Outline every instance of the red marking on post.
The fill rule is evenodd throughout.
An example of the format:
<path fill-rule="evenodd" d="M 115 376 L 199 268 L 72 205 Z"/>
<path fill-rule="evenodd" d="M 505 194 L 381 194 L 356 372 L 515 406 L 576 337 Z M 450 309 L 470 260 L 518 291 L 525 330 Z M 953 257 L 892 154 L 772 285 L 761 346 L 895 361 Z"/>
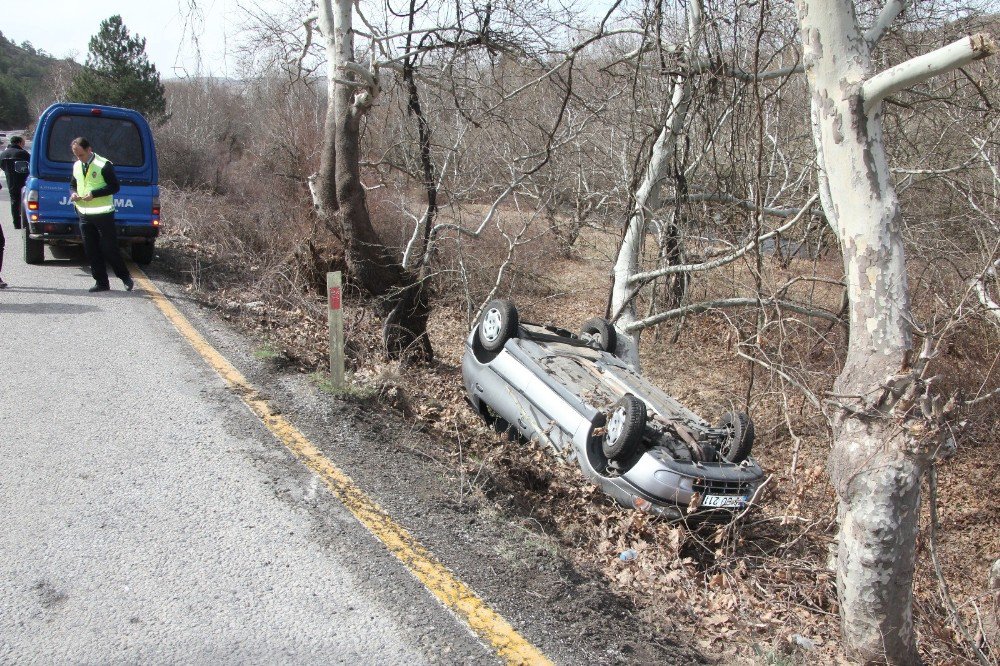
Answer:
<path fill-rule="evenodd" d="M 329 305 L 330 309 L 335 310 L 341 309 L 341 287 L 332 287 L 329 291 Z"/>

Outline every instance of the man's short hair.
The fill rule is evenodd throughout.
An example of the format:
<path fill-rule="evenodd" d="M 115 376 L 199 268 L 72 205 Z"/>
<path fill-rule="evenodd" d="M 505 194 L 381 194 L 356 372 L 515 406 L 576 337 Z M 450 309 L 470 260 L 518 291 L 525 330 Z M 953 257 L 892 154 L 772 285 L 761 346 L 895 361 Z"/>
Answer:
<path fill-rule="evenodd" d="M 81 136 L 81 137 L 74 138 L 70 145 L 77 145 L 82 149 L 86 150 L 91 148 L 91 144 L 87 138 Z"/>
<path fill-rule="evenodd" d="M 17 146 L 21 146 L 22 145 L 24 140 L 21 136 L 16 135 L 11 137 L 10 138 L 10 143 Z"/>

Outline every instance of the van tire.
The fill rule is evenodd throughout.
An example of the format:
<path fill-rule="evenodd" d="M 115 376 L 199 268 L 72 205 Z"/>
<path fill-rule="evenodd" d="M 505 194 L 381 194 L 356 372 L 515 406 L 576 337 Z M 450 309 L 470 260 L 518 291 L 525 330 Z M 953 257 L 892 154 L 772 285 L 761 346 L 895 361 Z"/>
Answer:
<path fill-rule="evenodd" d="M 27 225 L 24 225 L 24 259 L 27 264 L 42 264 L 44 261 L 44 243 L 40 240 L 31 239 L 29 235 L 29 229 Z"/>
<path fill-rule="evenodd" d="M 152 262 L 154 255 L 154 243 L 150 242 L 151 243 L 137 243 L 132 245 L 131 250 L 131 255 L 134 262 L 139 265 L 143 266 L 147 266 Z"/>

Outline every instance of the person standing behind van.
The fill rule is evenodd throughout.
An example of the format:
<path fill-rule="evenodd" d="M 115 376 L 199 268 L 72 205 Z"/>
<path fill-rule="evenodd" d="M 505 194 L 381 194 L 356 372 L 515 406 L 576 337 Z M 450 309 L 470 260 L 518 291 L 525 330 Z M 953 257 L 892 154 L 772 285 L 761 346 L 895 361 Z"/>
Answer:
<path fill-rule="evenodd" d="M 75 205 L 80 221 L 81 233 L 95 283 L 88 291 L 95 292 L 108 291 L 110 287 L 106 264 L 110 264 L 116 275 L 122 281 L 126 291 L 132 291 L 134 284 L 118 248 L 113 195 L 121 189 L 112 163 L 94 152 L 89 141 L 84 137 L 78 137 L 71 142 L 71 149 L 77 160 L 73 166 L 73 173 L 70 185 L 72 192 L 70 199 Z"/>
<path fill-rule="evenodd" d="M 2 228 L 2 225 L 0 225 L 0 270 L 2 270 L 3 257 L 5 246 L 5 239 Z M 8 287 L 7 283 L 3 281 L 2 277 L 0 277 L 0 289 L 4 289 Z M 2 190 L 2 186 L 0 186 L 0 190 Z"/>
<path fill-rule="evenodd" d="M 5 174 L 10 197 L 12 220 L 15 228 L 20 228 L 20 209 L 21 193 L 27 178 L 27 174 L 16 173 L 15 162 L 22 160 L 30 160 L 30 154 L 23 149 L 23 139 L 19 136 L 12 136 L 10 140 L 10 145 L 0 153 L 0 168 Z M 1 226 L 0 228 L 0 270 L 2 270 L 3 257 L 5 241 Z M 0 289 L 8 287 L 6 283 L 0 277 Z"/>
<path fill-rule="evenodd" d="M 27 173 L 17 173 L 14 166 L 17 161 L 30 161 L 30 155 L 23 147 L 23 137 L 13 135 L 10 139 L 10 145 L 0 153 L 0 169 L 4 172 L 10 196 L 12 218 L 15 228 L 20 228 L 20 206 L 22 189 L 27 179 Z"/>

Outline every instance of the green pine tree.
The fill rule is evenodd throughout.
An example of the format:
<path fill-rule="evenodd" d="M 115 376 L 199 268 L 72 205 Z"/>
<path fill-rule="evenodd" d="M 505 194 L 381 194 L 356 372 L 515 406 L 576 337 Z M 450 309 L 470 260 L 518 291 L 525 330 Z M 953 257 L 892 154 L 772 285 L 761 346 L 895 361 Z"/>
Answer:
<path fill-rule="evenodd" d="M 69 101 L 110 105 L 134 109 L 153 119 L 159 119 L 164 116 L 166 105 L 163 86 L 155 66 L 150 63 L 145 52 L 146 40 L 138 35 L 131 36 L 119 15 L 115 15 L 102 22 L 98 34 L 91 38 L 85 68 L 75 76 L 67 93 Z"/>
<path fill-rule="evenodd" d="M 29 111 L 27 99 L 19 83 L 14 78 L 0 73 L 0 128 L 9 128 L 26 126 L 31 118 Z"/>

